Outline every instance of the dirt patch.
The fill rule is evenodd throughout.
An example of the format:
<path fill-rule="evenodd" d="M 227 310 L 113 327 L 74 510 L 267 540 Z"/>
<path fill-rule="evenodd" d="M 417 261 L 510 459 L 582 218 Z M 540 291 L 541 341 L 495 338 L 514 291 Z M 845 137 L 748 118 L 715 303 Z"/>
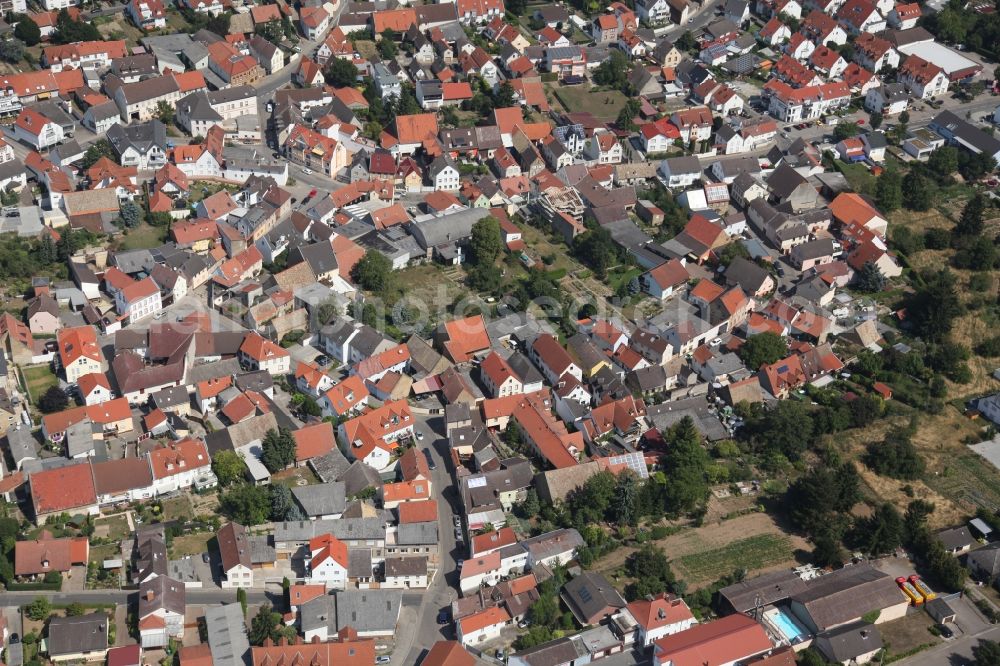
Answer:
<path fill-rule="evenodd" d="M 688 528 L 654 543 L 670 557 L 675 573 L 694 590 L 730 573 L 735 568 L 747 564 L 748 576 L 769 571 L 796 566 L 795 550 L 811 550 L 808 542 L 802 537 L 785 533 L 770 515 L 763 513 L 754 513 L 720 522 L 708 523 L 698 528 Z M 633 548 L 620 548 L 597 562 L 593 568 L 609 575 L 615 580 L 624 583 L 626 578 L 624 568 L 627 559 L 637 549 Z M 700 570 L 693 571 L 683 564 L 683 557 L 713 552 L 717 561 L 722 562 L 718 571 L 714 571 L 709 574 Z M 746 542 L 747 549 L 758 541 L 748 542 L 763 535 L 769 536 L 766 558 L 748 558 L 742 562 L 738 562 L 739 542 Z M 721 552 L 729 546 L 733 546 L 731 554 Z"/>
<path fill-rule="evenodd" d="M 933 621 L 926 613 L 919 611 L 910 614 L 903 618 L 878 625 L 878 629 L 882 635 L 883 643 L 887 649 L 887 656 L 891 657 L 897 655 L 908 652 L 919 646 L 924 645 L 928 647 L 941 641 L 942 639 L 931 634 L 928 629 L 933 625 Z"/>

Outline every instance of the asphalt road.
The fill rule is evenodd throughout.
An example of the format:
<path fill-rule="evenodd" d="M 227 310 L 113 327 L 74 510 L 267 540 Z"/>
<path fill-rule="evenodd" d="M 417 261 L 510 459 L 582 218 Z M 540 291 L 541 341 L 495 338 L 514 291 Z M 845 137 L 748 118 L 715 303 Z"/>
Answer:
<path fill-rule="evenodd" d="M 0 592 L 0 606 L 21 606 L 40 596 L 45 597 L 55 604 L 67 604 L 75 602 L 86 604 L 105 604 L 111 602 L 118 604 L 125 604 L 136 600 L 137 591 L 117 590 L 87 590 L 89 591 L 71 592 L 35 591 L 29 592 Z M 236 599 L 236 590 L 213 589 L 187 589 L 186 600 L 188 604 L 234 603 Z M 280 596 L 280 590 L 277 587 L 275 593 L 253 590 L 248 590 L 247 598 L 249 603 L 275 602 Z"/>
<path fill-rule="evenodd" d="M 434 496 L 438 503 L 439 515 L 439 569 L 428 589 L 418 596 L 419 601 L 412 627 L 400 622 L 395 649 L 392 658 L 392 666 L 416 664 L 424 651 L 430 649 L 436 641 L 455 637 L 451 625 L 437 625 L 438 611 L 450 607 L 451 603 L 457 596 L 455 589 L 457 585 L 456 557 L 464 557 L 464 553 L 457 553 L 453 522 L 454 508 L 453 502 L 457 501 L 444 454 L 447 449 L 443 420 L 440 416 L 432 417 L 417 415 L 417 430 L 425 434 L 425 439 L 417 445 L 430 451 L 436 467 L 431 472 Z M 404 612 L 406 612 L 407 599 L 404 595 Z"/>

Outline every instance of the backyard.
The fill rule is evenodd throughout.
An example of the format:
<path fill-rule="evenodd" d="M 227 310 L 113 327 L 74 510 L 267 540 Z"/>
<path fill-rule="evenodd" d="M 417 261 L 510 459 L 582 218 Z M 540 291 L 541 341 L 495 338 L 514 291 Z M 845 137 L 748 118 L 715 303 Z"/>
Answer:
<path fill-rule="evenodd" d="M 41 396 L 49 387 L 58 385 L 58 379 L 51 367 L 51 365 L 46 363 L 21 368 L 28 393 L 35 404 Z"/>
<path fill-rule="evenodd" d="M 122 250 L 145 249 L 156 247 L 163 243 L 167 234 L 167 227 L 155 227 L 144 222 L 134 229 L 125 230 L 118 243 Z"/>
<path fill-rule="evenodd" d="M 592 114 L 597 119 L 610 122 L 615 120 L 628 99 L 620 91 L 610 90 L 595 92 L 592 87 L 585 85 L 578 86 L 561 86 L 551 90 L 564 109 L 569 112 L 580 111 L 586 111 Z"/>

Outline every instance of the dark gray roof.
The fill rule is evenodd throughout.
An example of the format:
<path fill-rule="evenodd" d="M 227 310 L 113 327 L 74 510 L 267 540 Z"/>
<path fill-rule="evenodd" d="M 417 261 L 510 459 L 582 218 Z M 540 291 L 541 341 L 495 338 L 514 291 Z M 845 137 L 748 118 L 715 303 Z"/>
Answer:
<path fill-rule="evenodd" d="M 931 121 L 930 128 L 936 131 L 949 133 L 961 142 L 983 153 L 992 156 L 1000 152 L 1000 141 L 967 121 L 958 117 L 954 112 L 945 110 L 941 112 Z"/>
<path fill-rule="evenodd" d="M 213 606 L 206 608 L 205 615 L 209 645 L 214 666 L 246 666 L 249 662 L 250 647 L 247 635 L 247 631 L 240 604 L 228 604 L 219 606 Z"/>
<path fill-rule="evenodd" d="M 785 570 L 766 574 L 722 588 L 719 592 L 721 598 L 727 601 L 736 612 L 746 612 L 754 608 L 758 600 L 761 604 L 766 605 L 775 603 L 789 599 L 792 595 L 804 590 L 806 586 L 805 582 L 794 572 L 790 570 Z"/>
<path fill-rule="evenodd" d="M 139 589 L 139 618 L 141 619 L 155 612 L 162 610 L 184 615 L 186 606 L 186 597 L 184 584 L 165 575 L 161 575 L 141 583 Z"/>
<path fill-rule="evenodd" d="M 874 625 L 863 622 L 856 622 L 817 635 L 814 643 L 816 648 L 829 660 L 836 663 L 847 663 L 855 658 L 881 649 L 883 644 L 880 633 Z"/>
<path fill-rule="evenodd" d="M 349 549 L 348 554 L 348 578 L 371 577 L 373 573 L 371 550 L 366 548 L 360 548 L 358 549 Z"/>
<path fill-rule="evenodd" d="M 335 593 L 336 617 L 337 629 L 349 626 L 361 633 L 392 633 L 395 629 L 399 616 L 402 598 L 402 590 L 345 590 Z"/>
<path fill-rule="evenodd" d="M 374 518 L 352 518 L 306 521 L 288 521 L 274 524 L 274 542 L 306 542 L 318 535 L 329 533 L 342 541 L 359 540 L 367 540 L 371 541 L 384 540 L 386 531 L 385 521 L 380 517 Z"/>
<path fill-rule="evenodd" d="M 581 624 L 588 625 L 601 618 L 603 613 L 608 607 L 615 608 L 623 608 L 627 603 L 605 576 L 597 572 L 585 571 L 565 584 L 561 596 L 574 615 Z"/>
<path fill-rule="evenodd" d="M 338 448 L 334 447 L 330 452 L 322 456 L 311 458 L 309 464 L 323 483 L 336 480 L 341 476 L 350 468 L 351 464 L 344 455 Z"/>
<path fill-rule="evenodd" d="M 16 469 L 20 469 L 24 461 L 30 459 L 36 459 L 38 456 L 38 443 L 31 433 L 30 428 L 22 424 L 18 424 L 6 430 L 6 438 L 13 462 Z"/>
<path fill-rule="evenodd" d="M 1000 542 L 994 542 L 982 548 L 972 551 L 967 557 L 967 563 L 970 569 L 993 576 L 1000 574 Z"/>
<path fill-rule="evenodd" d="M 871 611 L 884 609 L 907 600 L 892 577 L 868 565 L 859 565 L 842 569 L 807 582 L 804 590 L 793 595 L 792 599 L 802 605 L 818 629 L 822 630 L 854 620 Z"/>
<path fill-rule="evenodd" d="M 770 276 L 768 272 L 757 264 L 742 257 L 736 257 L 725 271 L 726 284 L 732 286 L 738 285 L 746 292 L 752 294 L 759 290 Z"/>
<path fill-rule="evenodd" d="M 158 120 L 154 119 L 144 123 L 125 126 L 118 124 L 113 125 L 106 133 L 106 137 L 120 157 L 130 146 L 142 154 L 149 152 L 154 146 L 166 151 L 166 126 Z"/>
<path fill-rule="evenodd" d="M 976 541 L 966 526 L 962 526 L 956 528 L 948 529 L 938 533 L 937 535 L 945 547 L 950 550 L 961 548 L 976 543 Z"/>
<path fill-rule="evenodd" d="M 379 489 L 382 485 L 382 481 L 377 471 L 360 461 L 356 461 L 337 479 L 344 482 L 346 497 L 352 497 L 369 487 L 373 487 Z"/>
<path fill-rule="evenodd" d="M 406 523 L 398 525 L 397 529 L 396 540 L 399 545 L 434 545 L 438 543 L 438 523 L 435 521 L 415 523 Z"/>
<path fill-rule="evenodd" d="M 387 557 L 385 560 L 385 576 L 421 576 L 427 574 L 427 569 L 428 557 Z"/>
<path fill-rule="evenodd" d="M 343 482 L 336 481 L 332 482 L 291 488 L 293 495 L 308 517 L 337 514 L 342 514 L 346 505 L 345 486 Z"/>
<path fill-rule="evenodd" d="M 104 650 L 108 648 L 108 616 L 101 611 L 80 616 L 70 617 L 52 617 L 49 622 L 47 643 L 49 656 L 53 657 Z"/>

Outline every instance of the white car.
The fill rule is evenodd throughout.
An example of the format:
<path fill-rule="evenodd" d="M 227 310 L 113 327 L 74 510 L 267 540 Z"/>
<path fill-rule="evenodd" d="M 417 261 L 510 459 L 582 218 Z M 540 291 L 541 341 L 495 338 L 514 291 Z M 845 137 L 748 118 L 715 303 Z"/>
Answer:
<path fill-rule="evenodd" d="M 422 441 L 424 438 L 424 434 L 421 432 L 417 432 L 416 434 L 416 438 L 418 441 Z"/>
<path fill-rule="evenodd" d="M 722 339 L 717 337 L 710 342 L 710 346 L 715 347 L 721 345 L 722 341 Z"/>
<path fill-rule="evenodd" d="M 301 169 L 303 173 L 309 175 L 313 174 L 313 171 L 309 168 L 305 167 Z"/>

